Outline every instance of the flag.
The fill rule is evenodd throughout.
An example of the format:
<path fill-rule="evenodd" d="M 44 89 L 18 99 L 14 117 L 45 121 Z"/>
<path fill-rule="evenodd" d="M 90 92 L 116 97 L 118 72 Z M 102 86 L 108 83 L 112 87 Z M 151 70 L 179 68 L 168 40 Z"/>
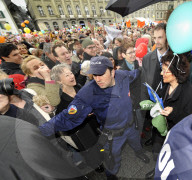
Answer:
<path fill-rule="evenodd" d="M 160 104 L 162 109 L 164 109 L 162 98 L 160 98 L 156 92 L 146 83 L 143 84 L 147 87 L 148 93 L 149 95 L 151 100 L 156 103 L 159 103 Z"/>
<path fill-rule="evenodd" d="M 130 20 L 126 22 L 126 25 L 128 28 L 131 27 L 131 23 Z"/>
<path fill-rule="evenodd" d="M 145 25 L 145 21 L 143 21 L 137 20 L 137 27 L 141 28 Z"/>

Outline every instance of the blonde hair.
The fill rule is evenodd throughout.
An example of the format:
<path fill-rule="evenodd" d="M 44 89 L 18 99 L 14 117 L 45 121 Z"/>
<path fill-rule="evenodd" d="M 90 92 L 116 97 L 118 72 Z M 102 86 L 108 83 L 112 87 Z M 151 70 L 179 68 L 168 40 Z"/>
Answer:
<path fill-rule="evenodd" d="M 40 107 L 41 107 L 45 105 L 50 104 L 49 100 L 48 99 L 45 95 L 36 95 L 34 96 L 33 97 L 33 102 L 39 106 Z"/>
<path fill-rule="evenodd" d="M 0 68 L 0 80 L 4 79 L 9 78 L 7 74 L 2 70 Z"/>
<path fill-rule="evenodd" d="M 29 70 L 27 67 L 27 63 L 31 61 L 32 60 L 37 59 L 41 61 L 40 58 L 36 57 L 36 56 L 31 55 L 29 56 L 22 61 L 21 66 L 22 71 L 27 75 L 31 74 L 30 68 Z"/>

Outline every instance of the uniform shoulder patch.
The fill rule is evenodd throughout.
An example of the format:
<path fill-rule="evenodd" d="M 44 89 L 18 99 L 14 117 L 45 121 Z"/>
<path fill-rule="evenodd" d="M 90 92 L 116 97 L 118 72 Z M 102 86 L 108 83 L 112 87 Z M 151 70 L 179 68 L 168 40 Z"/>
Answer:
<path fill-rule="evenodd" d="M 68 114 L 76 114 L 77 112 L 77 107 L 75 105 L 71 105 L 68 109 Z"/>

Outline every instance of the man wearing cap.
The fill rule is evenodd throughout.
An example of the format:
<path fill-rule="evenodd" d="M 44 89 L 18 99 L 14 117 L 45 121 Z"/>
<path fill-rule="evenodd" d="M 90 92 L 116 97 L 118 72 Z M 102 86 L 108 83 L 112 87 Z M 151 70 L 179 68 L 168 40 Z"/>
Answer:
<path fill-rule="evenodd" d="M 85 38 L 82 43 L 82 47 L 84 52 L 83 57 L 83 61 L 86 60 L 90 60 L 91 58 L 96 56 L 97 54 L 96 55 L 97 51 L 95 50 L 97 50 L 95 45 L 93 41 L 89 38 Z"/>
<path fill-rule="evenodd" d="M 121 159 L 121 153 L 124 143 L 128 140 L 130 145 L 135 152 L 136 156 L 140 158 L 143 162 L 148 163 L 149 161 L 148 157 L 142 152 L 142 148 L 140 144 L 139 132 L 135 128 L 134 126 L 130 127 L 128 125 L 132 119 L 132 105 L 130 97 L 129 89 L 129 85 L 136 79 L 139 74 L 139 70 L 129 71 L 114 71 L 112 63 L 107 57 L 101 56 L 98 57 L 93 57 L 90 62 L 90 70 L 86 73 L 93 74 L 94 80 L 90 82 L 79 91 L 69 106 L 59 114 L 52 118 L 51 120 L 40 127 L 41 132 L 46 136 L 49 136 L 53 134 L 58 131 L 67 131 L 76 127 L 82 123 L 89 113 L 94 113 L 96 116 L 98 121 L 101 126 L 101 130 L 105 133 L 111 134 L 113 138 L 110 145 L 106 144 L 105 149 L 111 151 L 114 162 L 113 164 L 109 163 L 108 165 L 106 162 L 106 174 L 109 179 L 117 179 L 116 175 L 120 167 Z"/>

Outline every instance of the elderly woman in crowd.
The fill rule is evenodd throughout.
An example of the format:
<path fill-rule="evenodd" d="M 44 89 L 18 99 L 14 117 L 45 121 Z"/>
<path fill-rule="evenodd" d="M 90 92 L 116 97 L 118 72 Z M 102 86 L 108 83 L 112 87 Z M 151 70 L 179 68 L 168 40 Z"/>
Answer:
<path fill-rule="evenodd" d="M 49 101 L 51 106 L 56 106 L 60 103 L 59 86 L 54 80 L 51 80 L 49 68 L 37 57 L 33 56 L 29 56 L 28 58 L 24 59 L 21 65 L 21 68 L 23 71 L 28 77 L 28 79 L 26 83 L 27 84 L 27 88 L 32 89 L 38 94 L 36 95 L 45 95 Z"/>
<path fill-rule="evenodd" d="M 70 103 L 74 98 L 76 94 L 79 90 L 81 87 L 80 85 L 76 83 L 75 77 L 73 73 L 71 71 L 71 67 L 67 64 L 64 63 L 57 65 L 52 68 L 51 73 L 51 78 L 61 86 L 61 101 L 59 105 L 57 107 L 56 114 L 60 113 L 63 109 L 67 109 L 67 108 Z"/>

